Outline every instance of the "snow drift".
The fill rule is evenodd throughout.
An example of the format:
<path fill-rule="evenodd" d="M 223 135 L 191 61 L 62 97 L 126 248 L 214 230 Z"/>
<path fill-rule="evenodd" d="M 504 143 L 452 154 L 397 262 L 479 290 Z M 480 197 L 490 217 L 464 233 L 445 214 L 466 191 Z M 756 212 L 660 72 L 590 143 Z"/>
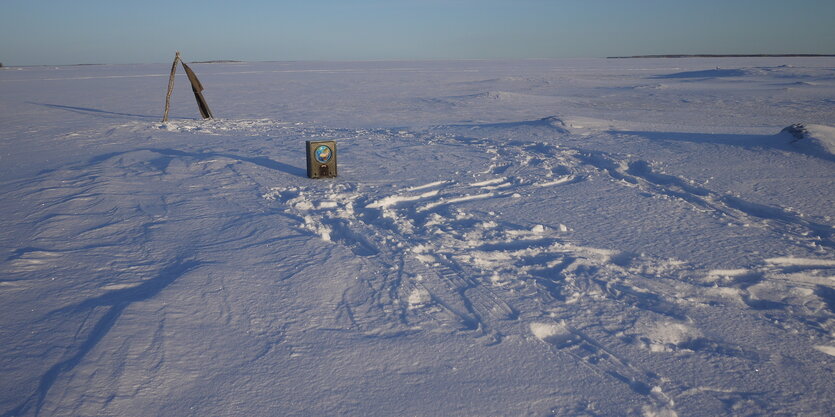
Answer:
<path fill-rule="evenodd" d="M 835 156 L 835 127 L 819 125 L 794 124 L 783 129 L 781 133 L 785 134 L 791 137 L 791 144 L 796 148 L 811 154 L 831 157 Z"/>

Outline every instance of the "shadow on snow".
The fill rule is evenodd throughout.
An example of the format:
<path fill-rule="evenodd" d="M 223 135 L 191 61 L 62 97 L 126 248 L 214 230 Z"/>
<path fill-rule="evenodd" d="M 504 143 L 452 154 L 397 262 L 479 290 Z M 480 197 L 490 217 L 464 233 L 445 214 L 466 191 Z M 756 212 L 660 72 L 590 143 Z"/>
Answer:
<path fill-rule="evenodd" d="M 145 150 L 169 157 L 188 157 L 200 160 L 206 160 L 221 157 L 257 165 L 269 169 L 283 172 L 292 175 L 302 177 L 306 177 L 307 173 L 305 169 L 300 168 L 264 157 L 248 157 L 225 153 L 211 152 L 188 152 L 172 149 L 150 148 L 141 148 L 128 151 L 103 154 L 92 158 L 88 160 L 88 164 L 96 164 L 117 156 L 132 152 Z"/>
<path fill-rule="evenodd" d="M 99 307 L 109 307 L 108 311 L 95 324 L 84 342 L 79 345 L 75 354 L 57 363 L 51 367 L 41 376 L 39 384 L 35 392 L 27 398 L 18 406 L 0 415 L 2 417 L 11 417 L 27 413 L 34 407 L 36 416 L 40 410 L 49 391 L 61 374 L 71 371 L 91 352 L 113 327 L 126 308 L 133 303 L 148 300 L 155 296 L 183 275 L 199 266 L 199 262 L 191 260 L 181 260 L 160 271 L 158 275 L 136 287 L 112 291 L 97 297 L 92 298 L 78 304 L 50 312 L 47 316 L 51 316 L 63 313 L 75 313 L 94 310 Z"/>
<path fill-rule="evenodd" d="M 835 162 L 835 155 L 822 152 L 805 150 L 800 147 L 792 146 L 798 140 L 782 132 L 774 135 L 717 134 L 681 132 L 622 131 L 614 130 L 607 132 L 614 135 L 620 134 L 640 136 L 653 141 L 675 141 L 732 146 L 738 147 L 748 150 L 762 150 L 768 148 L 783 151 L 798 153 L 830 161 Z"/>
<path fill-rule="evenodd" d="M 46 103 L 26 102 L 29 104 L 68 111 L 80 114 L 93 115 L 102 117 L 111 118 L 114 116 L 118 116 L 153 119 L 161 119 L 161 116 L 155 115 L 145 115 L 130 113 L 115 112 L 92 108 L 80 107 Z"/>

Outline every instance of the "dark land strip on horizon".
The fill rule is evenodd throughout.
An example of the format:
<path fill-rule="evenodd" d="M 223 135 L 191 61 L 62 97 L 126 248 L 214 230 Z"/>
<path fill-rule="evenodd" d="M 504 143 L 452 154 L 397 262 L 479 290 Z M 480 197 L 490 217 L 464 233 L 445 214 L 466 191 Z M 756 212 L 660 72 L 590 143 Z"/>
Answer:
<path fill-rule="evenodd" d="M 607 57 L 607 59 L 619 59 L 642 58 L 725 58 L 740 57 L 744 58 L 761 57 L 835 57 L 835 54 L 664 54 L 660 55 L 646 55 L 624 56 L 615 56 Z"/>

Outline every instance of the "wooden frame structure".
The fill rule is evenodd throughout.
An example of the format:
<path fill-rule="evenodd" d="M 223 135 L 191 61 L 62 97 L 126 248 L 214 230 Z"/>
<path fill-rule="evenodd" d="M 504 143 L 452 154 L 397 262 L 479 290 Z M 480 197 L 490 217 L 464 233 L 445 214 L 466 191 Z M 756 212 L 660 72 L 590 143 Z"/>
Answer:
<path fill-rule="evenodd" d="M 175 75 L 178 63 L 181 64 L 190 82 L 201 116 L 205 119 L 212 119 L 213 116 L 202 94 L 204 88 L 191 68 L 182 61 L 179 50 L 177 51 L 171 69 L 165 103 L 165 108 L 162 122 L 168 121 L 168 116 L 170 108 L 170 99 L 173 91 Z"/>

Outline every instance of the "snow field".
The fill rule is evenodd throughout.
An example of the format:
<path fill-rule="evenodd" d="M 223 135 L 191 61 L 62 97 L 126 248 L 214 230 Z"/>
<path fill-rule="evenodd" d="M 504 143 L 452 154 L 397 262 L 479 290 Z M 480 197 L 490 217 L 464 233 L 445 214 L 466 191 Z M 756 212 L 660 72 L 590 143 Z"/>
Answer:
<path fill-rule="evenodd" d="M 416 63 L 417 68 L 394 71 L 379 62 L 370 72 L 284 63 L 198 67 L 203 84 L 218 86 L 231 117 L 210 121 L 176 118 L 162 125 L 99 83 L 117 76 L 142 86 L 154 79 L 142 68 L 82 69 L 63 77 L 24 70 L 2 80 L 3 205 L 0 298 L 9 313 L 0 322 L 1 415 L 133 415 L 137 410 L 160 415 L 827 415 L 833 406 L 832 359 L 835 341 L 835 246 L 831 155 L 818 145 L 830 140 L 832 70 L 825 66 L 736 65 L 736 69 L 704 70 L 696 60 L 624 63 Z M 303 143 L 313 139 L 339 142 L 340 177 L 330 180 L 305 179 Z M 26 76 L 47 78 L 63 88 L 51 104 Z M 272 105 L 273 95 L 295 87 L 305 91 L 292 103 Z M 103 102 L 73 103 L 82 88 L 95 88 Z M 802 119 L 810 121 L 801 139 L 780 130 Z M 359 127 L 351 124 L 385 117 L 396 127 Z M 792 120 L 768 120 L 784 113 Z"/>

